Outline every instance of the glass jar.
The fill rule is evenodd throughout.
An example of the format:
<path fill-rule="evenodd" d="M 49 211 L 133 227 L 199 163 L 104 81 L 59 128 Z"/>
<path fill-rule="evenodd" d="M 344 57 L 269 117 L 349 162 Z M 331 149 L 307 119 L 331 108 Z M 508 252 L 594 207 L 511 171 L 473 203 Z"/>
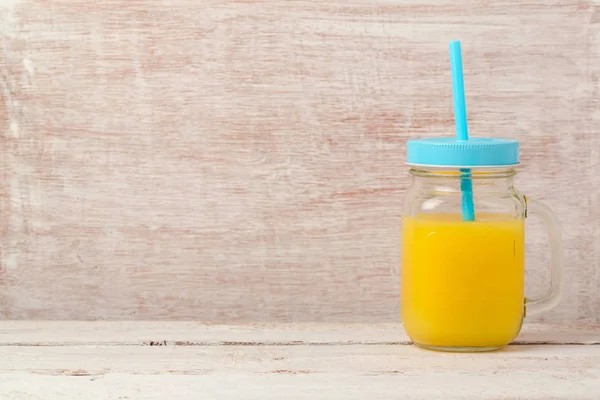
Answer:
<path fill-rule="evenodd" d="M 521 194 L 514 186 L 515 166 L 476 167 L 471 165 L 469 170 L 461 167 L 413 166 L 410 170 L 413 182 L 405 197 L 402 216 L 401 282 L 401 310 L 403 325 L 409 337 L 419 346 L 437 350 L 458 351 L 486 351 L 500 348 L 508 344 L 518 335 L 525 315 L 531 315 L 554 307 L 560 299 L 562 283 L 562 247 L 559 222 L 553 212 L 546 206 Z M 524 293 L 525 219 L 528 215 L 541 218 L 547 228 L 550 252 L 551 282 L 546 294 L 538 299 L 527 299 Z M 464 220 L 465 196 L 471 197 L 474 220 Z"/>

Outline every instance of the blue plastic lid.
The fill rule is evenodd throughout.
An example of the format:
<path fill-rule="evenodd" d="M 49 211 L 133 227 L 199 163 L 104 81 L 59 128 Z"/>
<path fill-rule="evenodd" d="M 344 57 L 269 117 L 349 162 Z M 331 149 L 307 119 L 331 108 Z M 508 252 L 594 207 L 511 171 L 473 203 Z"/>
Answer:
<path fill-rule="evenodd" d="M 519 142 L 515 140 L 495 138 L 470 138 L 466 141 L 453 138 L 426 138 L 407 140 L 407 163 L 411 165 L 424 166 L 473 167 L 507 166 L 519 164 L 518 150 Z"/>

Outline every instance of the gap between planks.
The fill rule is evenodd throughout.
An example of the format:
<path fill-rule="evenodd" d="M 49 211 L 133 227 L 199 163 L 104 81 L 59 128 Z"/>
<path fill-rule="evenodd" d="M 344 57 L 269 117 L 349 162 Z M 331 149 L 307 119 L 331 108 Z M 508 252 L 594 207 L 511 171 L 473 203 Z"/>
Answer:
<path fill-rule="evenodd" d="M 194 322 L 127 322 L 105 321 L 86 322 L 38 321 L 1 321 L 0 326 L 0 346 L 199 346 L 340 346 L 363 345 L 412 345 L 411 341 L 405 334 L 401 324 L 259 324 L 217 325 Z M 600 324 L 561 325 L 547 324 L 525 324 L 518 338 L 514 341 L 513 345 L 600 345 Z"/>

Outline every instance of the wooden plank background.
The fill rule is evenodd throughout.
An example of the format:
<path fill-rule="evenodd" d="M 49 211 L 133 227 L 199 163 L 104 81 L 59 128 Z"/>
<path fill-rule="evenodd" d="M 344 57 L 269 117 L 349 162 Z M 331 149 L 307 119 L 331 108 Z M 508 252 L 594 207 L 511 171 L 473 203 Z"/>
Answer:
<path fill-rule="evenodd" d="M 550 204 L 563 220 L 566 262 L 565 298 L 556 310 L 534 319 L 556 322 L 592 322 L 600 320 L 600 46 L 600 4 L 598 0 L 511 1 L 399 0 L 255 1 L 131 0 L 0 0 L 0 319 L 195 319 L 222 322 L 255 321 L 397 321 L 399 317 L 399 225 L 403 194 L 408 185 L 404 143 L 409 137 L 452 135 L 453 126 L 447 42 L 462 39 L 471 134 L 521 139 L 523 167 L 517 182 L 523 192 Z M 533 222 L 528 233 L 527 291 L 540 294 L 548 278 L 545 237 L 542 228 Z"/>

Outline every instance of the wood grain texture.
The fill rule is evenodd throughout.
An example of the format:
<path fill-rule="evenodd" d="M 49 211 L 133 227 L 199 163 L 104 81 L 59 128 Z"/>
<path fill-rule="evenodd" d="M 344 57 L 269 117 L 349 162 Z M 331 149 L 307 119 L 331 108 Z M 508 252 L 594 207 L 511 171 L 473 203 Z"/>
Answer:
<path fill-rule="evenodd" d="M 60 400 L 91 398 L 100 400 L 133 399 L 197 399 L 199 394 L 208 399 L 274 399 L 289 398 L 334 399 L 428 399 L 441 397 L 452 399 L 597 399 L 600 392 L 600 325 L 561 326 L 544 324 L 528 324 L 518 346 L 510 346 L 502 351 L 482 354 L 452 354 L 427 351 L 397 340 L 404 338 L 400 324 L 283 324 L 229 326 L 171 322 L 9 322 L 0 324 L 0 397 L 9 400 Z M 591 338 L 597 345 L 569 345 L 560 343 L 588 343 Z M 157 340 L 151 343 L 145 342 L 150 336 Z"/>
<path fill-rule="evenodd" d="M 559 399 L 596 400 L 599 394 L 598 383 L 600 379 L 600 346 L 515 346 L 493 357 L 430 354 L 411 346 L 373 345 L 327 346 L 271 346 L 266 348 L 253 346 L 197 347 L 80 347 L 76 346 L 0 348 L 0 395 L 7 400 L 61 400 L 96 399 L 100 400 L 135 399 L 197 399 L 199 392 L 206 399 L 390 399 L 431 399 L 442 395 L 450 399 L 528 399 L 542 400 Z"/>
<path fill-rule="evenodd" d="M 399 317 L 399 227 L 401 198 L 410 181 L 403 165 L 408 137 L 450 135 L 453 129 L 447 41 L 458 38 L 463 40 L 469 121 L 473 135 L 519 138 L 522 142 L 521 191 L 550 204 L 563 220 L 567 269 L 564 301 L 552 312 L 532 319 L 561 322 L 597 322 L 600 316 L 600 110 L 598 102 L 600 75 L 600 6 L 597 0 L 514 1 L 388 0 L 280 1 L 105 0 L 0 0 L 0 264 L 0 317 L 6 319 L 195 319 L 220 322 L 249 321 L 397 321 Z M 534 224 L 528 234 L 528 292 L 540 293 L 547 279 L 543 230 Z"/>

